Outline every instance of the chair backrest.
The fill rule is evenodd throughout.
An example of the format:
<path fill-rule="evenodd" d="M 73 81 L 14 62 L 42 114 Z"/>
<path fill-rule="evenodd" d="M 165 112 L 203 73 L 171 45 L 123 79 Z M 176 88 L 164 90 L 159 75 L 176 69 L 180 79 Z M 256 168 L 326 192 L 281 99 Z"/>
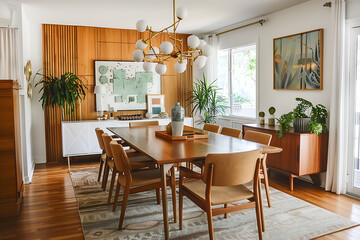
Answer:
<path fill-rule="evenodd" d="M 113 156 L 110 146 L 110 142 L 113 140 L 111 136 L 110 137 L 107 133 L 103 133 L 102 136 L 103 141 L 104 143 L 106 154 L 108 157 L 113 158 Z"/>
<path fill-rule="evenodd" d="M 265 145 L 270 145 L 271 139 L 272 139 L 272 135 L 270 134 L 254 131 L 248 130 L 245 133 L 244 137 L 243 139 L 245 140 L 254 142 L 259 143 Z"/>
<path fill-rule="evenodd" d="M 205 160 L 205 168 L 203 176 L 203 181 L 206 183 L 210 173 L 210 164 L 213 164 L 212 186 L 232 186 L 237 185 L 244 184 L 253 180 L 258 160 L 261 156 L 262 149 L 256 149 L 256 150 L 244 152 L 235 153 L 219 154 L 208 154 Z"/>
<path fill-rule="evenodd" d="M 241 138 L 241 136 L 242 130 L 238 129 L 231 128 L 225 127 L 223 127 L 221 131 L 221 134 L 237 138 Z"/>
<path fill-rule="evenodd" d="M 131 170 L 131 165 L 126 153 L 123 147 L 115 141 L 114 140 L 110 142 L 110 147 L 113 154 L 115 165 L 118 171 L 121 172 L 128 174 L 130 174 Z"/>
<path fill-rule="evenodd" d="M 95 130 L 98 141 L 100 149 L 104 151 L 106 150 L 104 144 L 102 137 L 102 135 L 104 132 L 103 130 L 99 128 L 95 128 Z"/>
<path fill-rule="evenodd" d="M 220 131 L 221 126 L 217 125 L 211 124 L 206 123 L 203 128 L 203 130 L 216 133 L 219 133 Z"/>
<path fill-rule="evenodd" d="M 159 124 L 159 122 L 157 121 L 143 121 L 139 122 L 129 122 L 129 126 L 130 128 L 135 127 L 153 126 L 158 126 Z"/>

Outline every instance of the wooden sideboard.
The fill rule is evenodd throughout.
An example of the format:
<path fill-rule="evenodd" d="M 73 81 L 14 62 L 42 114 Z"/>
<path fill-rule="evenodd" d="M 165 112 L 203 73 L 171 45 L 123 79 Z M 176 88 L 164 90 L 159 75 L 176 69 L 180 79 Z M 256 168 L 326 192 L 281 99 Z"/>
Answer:
<path fill-rule="evenodd" d="M 19 104 L 19 87 L 17 82 L 12 80 L 0 80 L 0 158 L 0 216 L 11 216 L 18 215 L 22 201 L 23 189 L 22 165 L 21 154 L 21 146 Z"/>
<path fill-rule="evenodd" d="M 310 133 L 302 133 L 294 132 L 293 128 L 290 131 L 286 132 L 283 138 L 278 138 L 277 133 L 281 126 L 272 126 L 256 124 L 243 124 L 243 134 L 248 130 L 257 131 L 267 133 L 272 135 L 271 146 L 279 147 L 283 149 L 282 153 L 267 155 L 267 167 L 272 170 L 288 175 L 290 182 L 290 189 L 293 190 L 293 178 L 301 176 L 310 175 L 310 176 L 316 185 L 320 185 L 320 181 L 318 173 L 326 171 L 327 165 L 328 139 L 328 134 L 325 133 L 318 135 Z"/>

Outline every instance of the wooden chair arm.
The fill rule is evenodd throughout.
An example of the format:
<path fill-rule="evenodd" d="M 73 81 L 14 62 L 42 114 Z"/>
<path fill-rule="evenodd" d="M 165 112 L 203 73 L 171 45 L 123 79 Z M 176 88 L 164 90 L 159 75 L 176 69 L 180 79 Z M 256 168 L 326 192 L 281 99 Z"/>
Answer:
<path fill-rule="evenodd" d="M 180 176 L 193 179 L 201 179 L 203 178 L 202 175 L 189 169 L 182 166 L 179 167 L 180 175 Z"/>

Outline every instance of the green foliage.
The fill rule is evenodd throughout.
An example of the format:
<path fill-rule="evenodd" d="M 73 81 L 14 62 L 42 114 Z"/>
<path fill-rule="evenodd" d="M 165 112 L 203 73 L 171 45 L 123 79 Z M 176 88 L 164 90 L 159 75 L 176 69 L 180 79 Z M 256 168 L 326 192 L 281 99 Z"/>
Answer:
<path fill-rule="evenodd" d="M 81 80 L 74 74 L 69 72 L 60 76 L 60 78 L 57 77 L 47 76 L 39 73 L 35 74 L 43 77 L 35 86 L 42 84 L 42 86 L 38 93 L 42 92 L 42 95 L 40 99 L 43 109 L 47 106 L 60 106 L 63 110 L 66 106 L 66 114 L 69 115 L 71 110 L 72 114 L 75 109 L 78 100 L 85 99 L 85 91 L 86 87 Z"/>
<path fill-rule="evenodd" d="M 245 97 L 240 96 L 238 93 L 234 93 L 233 96 L 233 101 L 241 104 L 248 102 L 250 102 L 250 99 Z"/>
<path fill-rule="evenodd" d="M 271 116 L 272 115 L 276 112 L 276 109 L 274 107 L 270 107 L 268 110 Z"/>
<path fill-rule="evenodd" d="M 326 108 L 322 104 L 318 104 L 315 106 L 309 101 L 302 98 L 295 98 L 299 103 L 294 110 L 288 113 L 283 115 L 277 119 L 278 123 L 282 128 L 277 132 L 279 138 L 283 137 L 284 133 L 291 128 L 291 124 L 295 118 L 311 118 L 311 122 L 310 122 L 308 127 L 310 133 L 314 133 L 318 135 L 323 132 L 327 132 L 327 127 L 326 122 L 328 115 Z M 308 112 L 308 114 L 305 113 Z"/>
<path fill-rule="evenodd" d="M 192 104 L 193 106 L 192 113 L 197 113 L 197 112 L 201 115 L 200 118 L 199 123 L 216 123 L 216 116 L 220 114 L 225 114 L 226 109 L 228 108 L 227 104 L 227 100 L 218 94 L 218 90 L 222 90 L 215 85 L 216 80 L 208 84 L 204 73 L 202 80 L 197 79 L 197 83 L 194 83 L 193 89 L 190 96 L 187 100 L 188 106 Z"/>
<path fill-rule="evenodd" d="M 259 111 L 259 117 L 265 117 L 265 112 L 261 111 L 260 113 Z"/>

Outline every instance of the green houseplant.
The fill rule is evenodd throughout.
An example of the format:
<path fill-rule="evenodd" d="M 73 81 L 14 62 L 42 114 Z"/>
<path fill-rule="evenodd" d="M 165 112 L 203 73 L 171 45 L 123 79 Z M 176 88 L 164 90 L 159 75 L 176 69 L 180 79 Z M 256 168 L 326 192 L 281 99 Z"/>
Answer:
<path fill-rule="evenodd" d="M 259 121 L 260 125 L 264 125 L 265 123 L 265 117 L 264 119 L 265 115 L 265 112 L 261 111 L 259 113 Z"/>
<path fill-rule="evenodd" d="M 271 107 L 268 109 L 270 116 L 268 119 L 268 125 L 270 126 L 274 126 L 275 124 L 275 119 L 274 115 L 276 111 L 277 110 L 273 107 Z"/>
<path fill-rule="evenodd" d="M 294 110 L 286 114 L 284 114 L 279 118 L 277 120 L 281 128 L 277 133 L 279 138 L 283 137 L 285 132 L 291 128 L 291 123 L 293 123 L 294 129 L 297 132 L 307 132 L 314 133 L 318 135 L 324 132 L 327 132 L 327 127 L 326 122 L 328 114 L 325 106 L 321 104 L 314 105 L 309 101 L 302 98 L 295 98 L 299 103 Z"/>
<path fill-rule="evenodd" d="M 59 106 L 63 110 L 65 109 L 66 115 L 73 114 L 78 103 L 76 102 L 79 100 L 85 99 L 85 91 L 86 87 L 83 83 L 81 79 L 72 73 L 68 72 L 60 76 L 60 78 L 51 76 L 47 76 L 39 73 L 35 74 L 43 77 L 36 85 L 43 84 L 39 91 L 42 95 L 40 99 L 43 109 L 47 106 Z M 64 119 L 64 110 L 62 112 L 62 116 Z"/>
<path fill-rule="evenodd" d="M 208 83 L 204 73 L 203 78 L 199 80 L 199 79 L 194 83 L 193 90 L 191 91 L 191 95 L 187 100 L 188 106 L 193 105 L 192 113 L 200 113 L 200 120 L 197 121 L 201 124 L 204 123 L 216 123 L 216 119 L 217 115 L 221 114 L 225 114 L 226 109 L 228 108 L 226 99 L 218 94 L 218 92 L 222 88 L 218 88 L 215 84 L 216 80 L 208 84 Z"/>

